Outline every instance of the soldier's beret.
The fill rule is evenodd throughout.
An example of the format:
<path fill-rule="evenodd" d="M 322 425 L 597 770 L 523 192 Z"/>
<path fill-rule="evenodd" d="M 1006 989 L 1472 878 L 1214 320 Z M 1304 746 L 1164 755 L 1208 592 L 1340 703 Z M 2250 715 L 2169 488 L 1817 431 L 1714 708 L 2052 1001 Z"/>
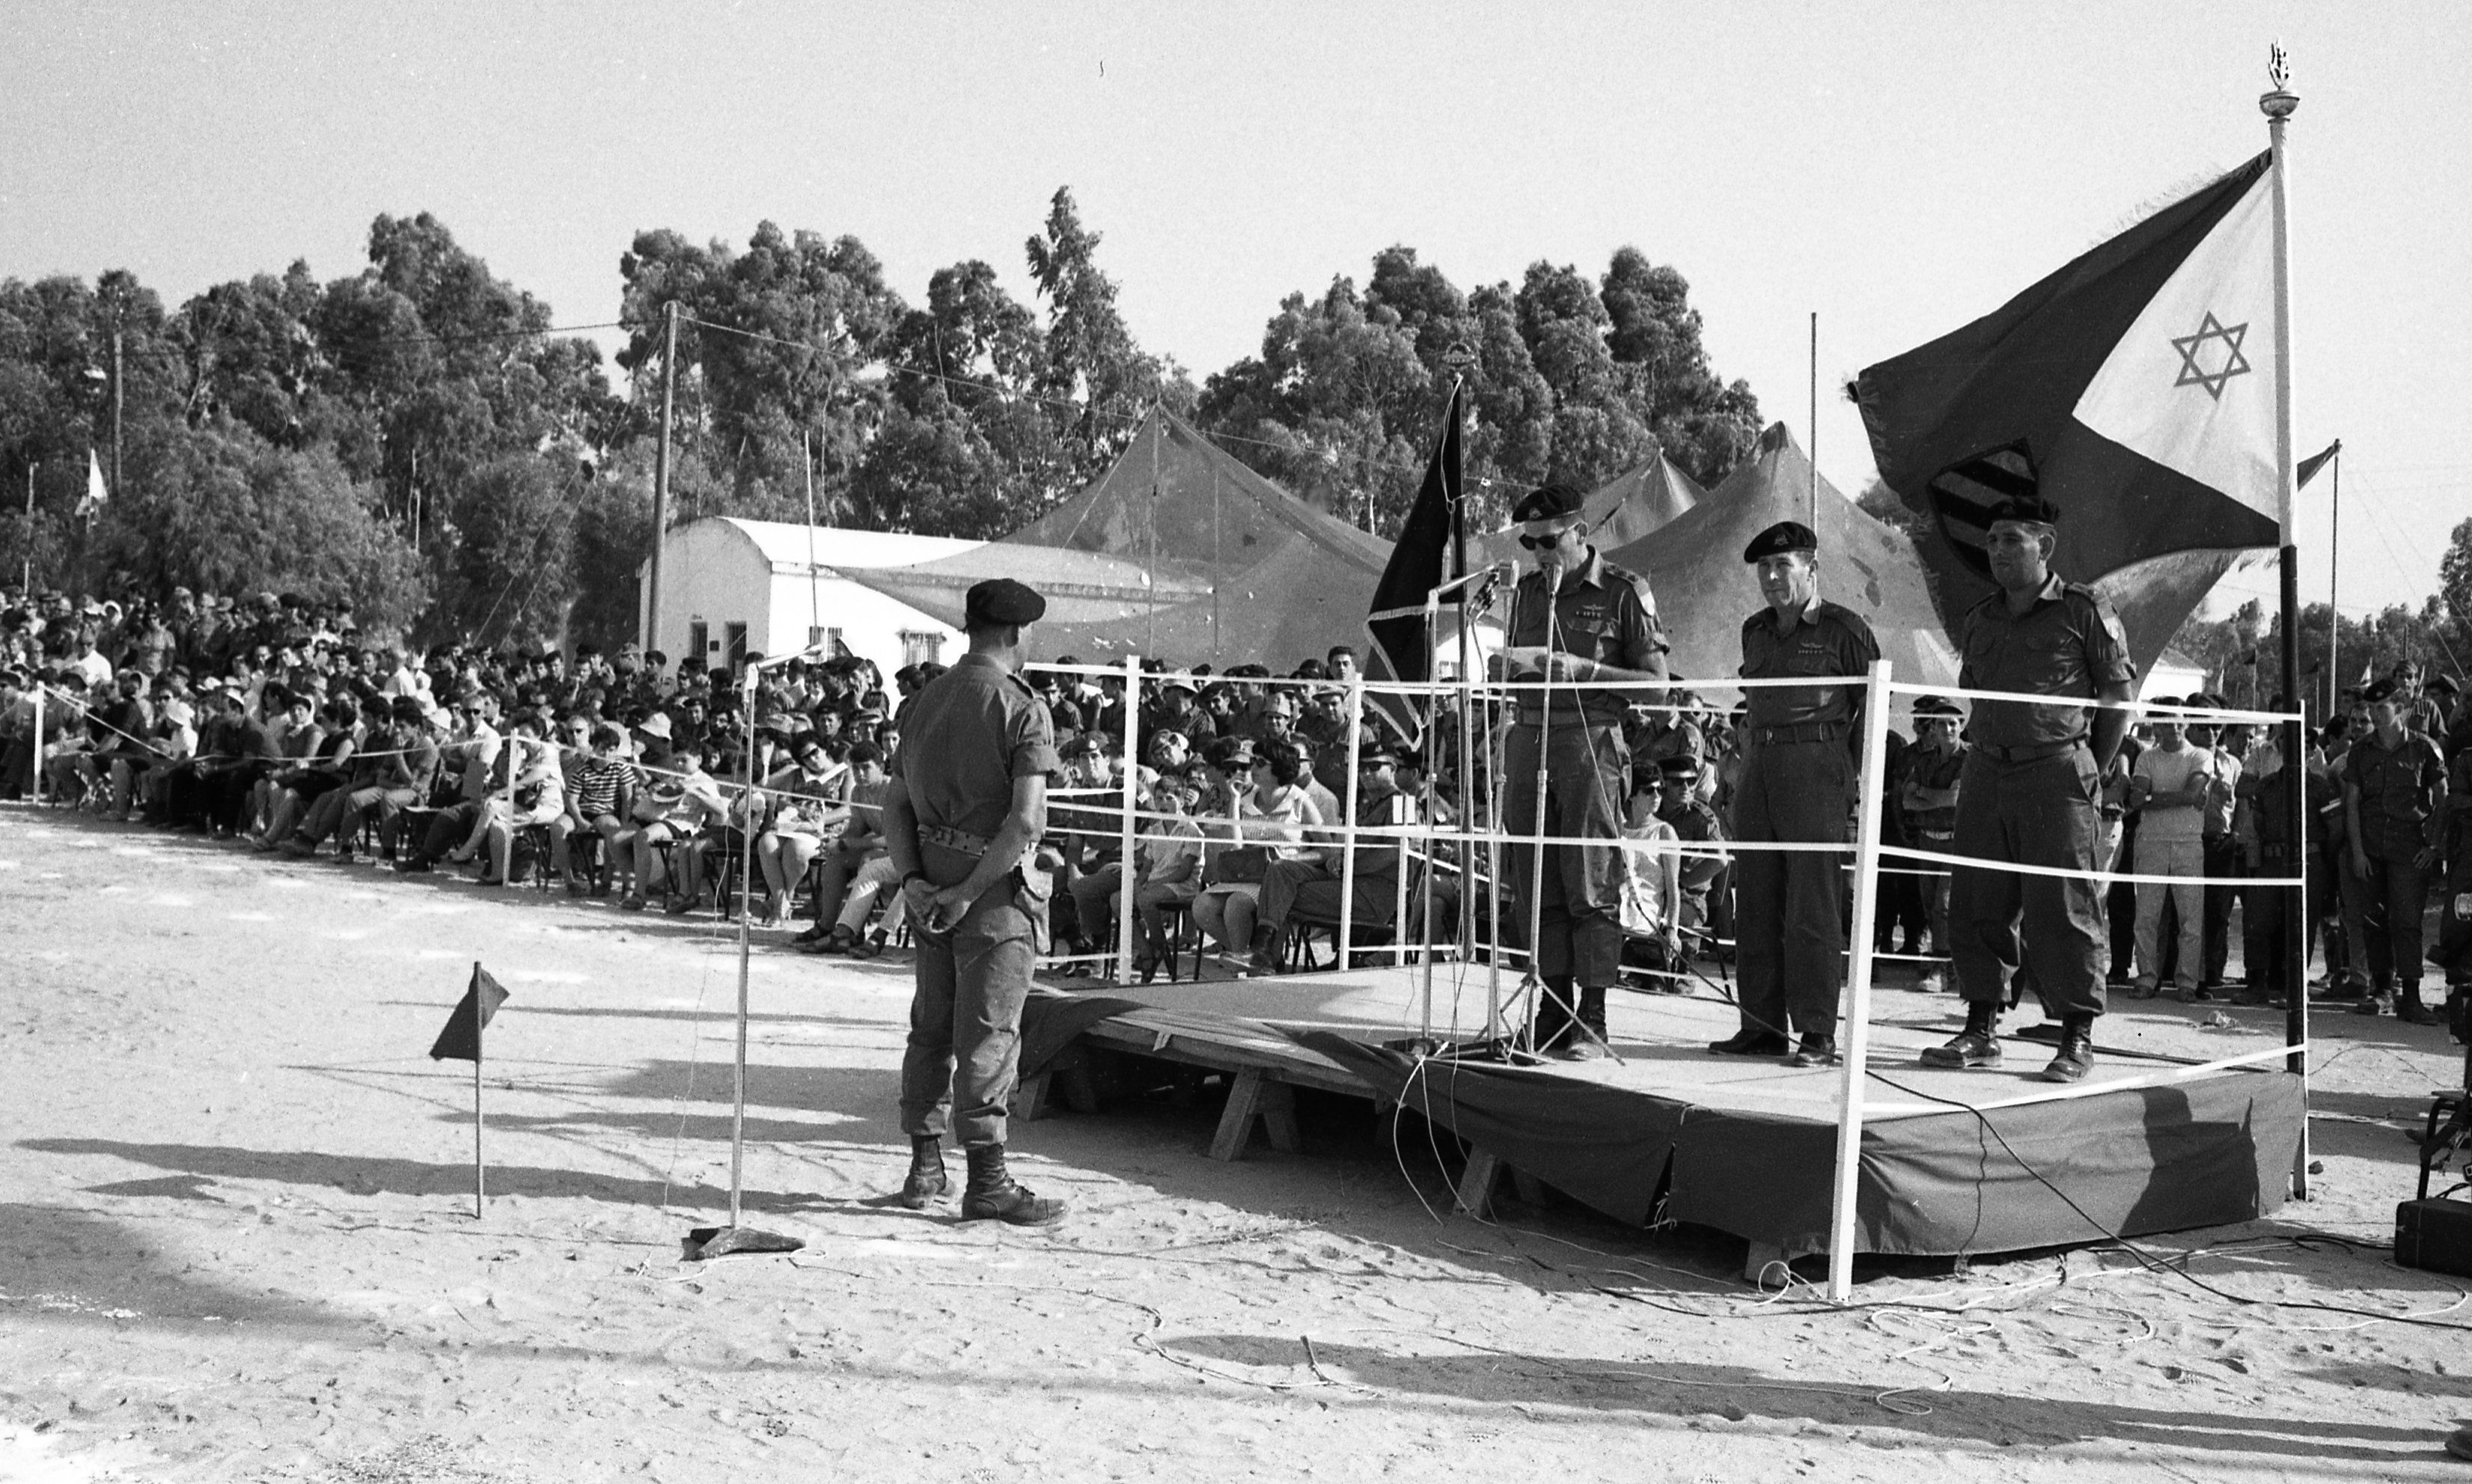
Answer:
<path fill-rule="evenodd" d="M 1944 696 L 1927 695 L 1917 700 L 1913 707 L 1913 713 L 1918 718 L 1925 717 L 1935 717 L 1957 718 L 1962 715 L 1961 708 L 1953 700 Z"/>
<path fill-rule="evenodd" d="M 1526 522 L 1557 519 L 1581 513 L 1582 494 L 1572 485 L 1550 483 L 1533 490 L 1516 505 L 1512 513 L 1513 521 Z"/>
<path fill-rule="evenodd" d="M 1676 754 L 1667 756 L 1659 760 L 1657 766 L 1661 773 L 1669 777 L 1685 778 L 1696 778 L 1701 773 L 1701 763 L 1698 758 L 1689 754 Z"/>
<path fill-rule="evenodd" d="M 2373 704 L 2392 699 L 2400 689 L 2392 679 L 2380 679 L 2365 688 L 2362 694 L 2365 702 Z"/>
<path fill-rule="evenodd" d="M 1360 742 L 1358 752 L 1358 766 L 1363 767 L 1384 764 L 1398 765 L 1402 755 L 1395 746 L 1387 742 Z"/>
<path fill-rule="evenodd" d="M 1756 563 L 1768 557 L 1796 552 L 1817 553 L 1818 546 L 1818 536 L 1810 528 L 1795 521 L 1783 521 L 1771 526 L 1754 537 L 1745 550 L 1743 560 L 1747 563 Z"/>
<path fill-rule="evenodd" d="M 2455 695 L 2460 694 L 2458 685 L 2451 677 L 2440 675 L 2429 681 L 2425 688 L 2426 693 L 2433 695 Z"/>
<path fill-rule="evenodd" d="M 1044 615 L 1046 601 L 1034 590 L 1013 578 L 998 577 L 975 583 L 965 597 L 965 624 L 972 625 L 1026 624 L 1037 622 Z"/>
<path fill-rule="evenodd" d="M 1989 523 L 2009 522 L 2056 526 L 2059 521 L 2059 511 L 2056 506 L 2035 495 L 2013 495 L 1993 506 L 1988 513 Z"/>

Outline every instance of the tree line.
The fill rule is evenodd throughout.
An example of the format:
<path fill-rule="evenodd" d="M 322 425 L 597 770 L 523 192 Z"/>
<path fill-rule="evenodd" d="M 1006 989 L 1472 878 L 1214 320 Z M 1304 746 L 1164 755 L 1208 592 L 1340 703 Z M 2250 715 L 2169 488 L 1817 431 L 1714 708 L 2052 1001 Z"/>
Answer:
<path fill-rule="evenodd" d="M 1473 417 L 1466 445 L 1479 529 L 1500 522 L 1517 490 L 1552 478 L 1593 485 L 1661 451 L 1703 483 L 1718 481 L 1753 446 L 1761 416 L 1749 388 L 1712 369 L 1682 274 L 1626 246 L 1600 275 L 1538 261 L 1521 279 L 1463 290 L 1404 245 L 1376 253 L 1367 275 L 1288 295 L 1267 320 L 1260 351 L 1201 379 L 1139 343 L 1068 188 L 1022 247 L 1034 301 L 1010 296 L 987 261 L 970 258 L 932 273 L 921 304 L 905 300 L 862 241 L 761 224 L 743 247 L 643 230 L 618 260 L 625 340 L 608 367 L 593 340 L 557 332 L 550 305 L 499 277 L 431 214 L 375 219 L 359 272 L 321 282 L 306 264 L 217 285 L 173 308 L 127 271 L 0 282 L 0 479 L 16 481 L 0 526 L 0 571 L 32 561 L 38 585 L 126 591 L 261 589 L 352 602 L 366 624 L 418 640 L 619 642 L 635 624 L 635 568 L 649 544 L 667 313 L 677 306 L 673 520 L 725 514 L 986 538 L 1022 527 L 1104 470 L 1154 403 L 1192 420 L 1237 458 L 1333 513 L 1390 536 L 1412 502 L 1451 379 L 1467 376 Z M 93 519 L 79 514 L 90 448 L 117 479 Z"/>

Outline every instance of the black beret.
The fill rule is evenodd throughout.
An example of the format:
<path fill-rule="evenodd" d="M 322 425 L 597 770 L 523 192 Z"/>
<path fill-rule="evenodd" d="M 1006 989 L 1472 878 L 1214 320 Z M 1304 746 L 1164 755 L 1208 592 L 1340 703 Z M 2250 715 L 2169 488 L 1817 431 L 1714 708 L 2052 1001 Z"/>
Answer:
<path fill-rule="evenodd" d="M 1927 695 L 1917 700 L 1912 708 L 1915 718 L 1932 717 L 1957 718 L 1962 715 L 1961 708 L 1954 701 L 1944 696 Z"/>
<path fill-rule="evenodd" d="M 2458 685 L 2451 677 L 2440 675 L 2430 680 L 2424 689 L 2428 694 L 2453 695 L 2460 694 Z"/>
<path fill-rule="evenodd" d="M 1797 552 L 1817 553 L 1818 546 L 1818 535 L 1808 527 L 1791 520 L 1773 524 L 1754 537 L 1745 550 L 1743 560 L 1747 563 L 1756 563 L 1770 556 Z"/>
<path fill-rule="evenodd" d="M 1700 759 L 1686 753 L 1668 755 L 1658 761 L 1657 766 L 1663 775 L 1680 778 L 1697 778 L 1701 771 Z"/>
<path fill-rule="evenodd" d="M 1512 510 L 1513 521 L 1524 522 L 1557 519 L 1581 513 L 1582 494 L 1573 486 L 1557 483 L 1549 483 L 1535 489 L 1523 498 Z"/>
<path fill-rule="evenodd" d="M 2056 526 L 2059 523 L 2059 511 L 2056 506 L 2035 495 L 2014 495 L 2001 501 L 1988 510 L 1988 523 L 2005 521 Z"/>
<path fill-rule="evenodd" d="M 1037 622 L 1045 612 L 1045 600 L 1034 589 L 1012 578 L 999 577 L 977 582 L 969 589 L 965 599 L 965 624 L 975 625 L 1027 624 Z"/>
<path fill-rule="evenodd" d="M 2400 689 L 2392 679 L 2380 679 L 2365 687 L 2362 694 L 2365 702 L 2372 704 L 2391 700 L 2396 696 Z"/>

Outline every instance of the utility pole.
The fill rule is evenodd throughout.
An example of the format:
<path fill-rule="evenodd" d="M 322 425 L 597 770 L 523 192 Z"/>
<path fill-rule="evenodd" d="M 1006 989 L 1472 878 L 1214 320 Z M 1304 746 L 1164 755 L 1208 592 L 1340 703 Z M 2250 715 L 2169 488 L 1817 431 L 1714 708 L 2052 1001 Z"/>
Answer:
<path fill-rule="evenodd" d="M 30 461 L 27 473 L 26 529 L 26 545 L 23 563 L 22 597 L 31 601 L 32 595 L 31 578 L 31 560 L 35 543 L 36 478 L 39 463 Z"/>
<path fill-rule="evenodd" d="M 662 550 L 668 518 L 672 462 L 672 426 L 675 391 L 678 303 L 674 299 L 664 303 L 664 331 L 662 406 L 656 461 L 654 521 L 641 644 L 648 652 L 655 648 L 662 582 Z"/>
<path fill-rule="evenodd" d="M 122 498 L 124 378 L 123 333 L 116 324 L 112 336 L 112 372 L 111 376 L 112 416 L 111 444 L 114 456 L 113 459 L 110 496 L 115 499 Z"/>

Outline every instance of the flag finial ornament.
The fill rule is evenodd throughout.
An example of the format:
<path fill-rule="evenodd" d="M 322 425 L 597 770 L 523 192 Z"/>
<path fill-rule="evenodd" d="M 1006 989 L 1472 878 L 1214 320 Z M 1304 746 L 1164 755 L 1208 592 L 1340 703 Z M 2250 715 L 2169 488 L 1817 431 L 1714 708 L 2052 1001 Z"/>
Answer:
<path fill-rule="evenodd" d="M 2287 119 L 2296 111 L 2298 99 L 2290 89 L 2291 73 L 2288 54 L 2280 41 L 2270 42 L 2268 74 L 2271 89 L 2260 98 L 2260 109 L 2272 119 Z"/>

